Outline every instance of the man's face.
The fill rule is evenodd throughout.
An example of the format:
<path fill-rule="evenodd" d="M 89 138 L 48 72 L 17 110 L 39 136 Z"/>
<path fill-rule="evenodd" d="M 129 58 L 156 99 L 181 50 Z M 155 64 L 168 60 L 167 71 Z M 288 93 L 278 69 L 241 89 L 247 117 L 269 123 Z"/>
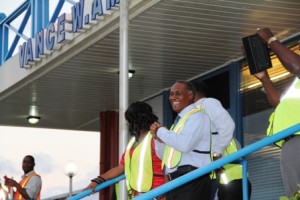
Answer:
<path fill-rule="evenodd" d="M 34 164 L 30 158 L 28 157 L 24 157 L 22 164 L 22 168 L 25 174 L 33 170 L 34 166 Z"/>
<path fill-rule="evenodd" d="M 175 83 L 171 88 L 170 94 L 169 97 L 170 102 L 174 111 L 178 113 L 180 112 L 186 107 L 193 103 L 194 98 L 194 94 L 191 91 L 187 90 L 187 88 L 186 84 L 182 83 Z"/>

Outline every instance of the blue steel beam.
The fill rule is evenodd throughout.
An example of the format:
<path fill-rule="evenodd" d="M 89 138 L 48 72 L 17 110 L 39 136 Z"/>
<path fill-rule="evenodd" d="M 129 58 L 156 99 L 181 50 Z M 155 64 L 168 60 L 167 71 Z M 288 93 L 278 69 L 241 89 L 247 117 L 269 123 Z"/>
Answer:
<path fill-rule="evenodd" d="M 8 47 L 8 30 L 4 25 L 4 23 L 0 23 L 0 67 L 2 64 L 4 59 L 4 55 L 8 54 L 7 53 Z M 1 17 L 0 21 L 2 21 L 5 17 L 5 15 L 1 13 Z"/>
<path fill-rule="evenodd" d="M 8 50 L 8 42 L 9 36 L 8 38 L 9 32 L 9 27 L 10 23 L 16 19 L 18 17 L 27 9 L 30 7 L 29 1 L 27 0 L 16 9 L 12 14 L 5 18 L 6 19 L 1 20 L 0 25 L 1 28 L 0 33 L 1 40 L 0 42 L 1 46 L 0 55 L 0 65 L 8 58 L 7 54 Z"/>
<path fill-rule="evenodd" d="M 49 22 L 49 0 L 31 0 L 31 4 L 30 2 L 31 8 L 31 22 L 32 20 L 31 27 L 31 37 L 33 38 L 37 32 L 38 32 L 44 28 L 46 28 Z"/>
<path fill-rule="evenodd" d="M 10 15 L 3 21 L 0 23 L 6 23 L 8 24 L 12 22 L 13 21 L 23 13 L 30 5 L 30 4 L 29 0 L 27 0 L 22 4 Z"/>
<path fill-rule="evenodd" d="M 65 2 L 65 0 L 59 0 L 59 1 L 56 7 L 50 20 L 50 23 L 54 23 L 58 17 L 59 14 Z"/>
<path fill-rule="evenodd" d="M 18 30 L 17 29 L 16 35 L 10 48 L 8 52 L 4 58 L 4 62 L 5 61 L 12 56 L 13 53 L 16 48 L 19 41 L 21 35 L 24 39 L 28 40 L 27 39 L 29 38 L 24 35 L 23 36 L 23 32 L 25 28 L 27 23 L 30 16 L 30 9 L 27 9 L 27 10 L 24 17 Z M 15 31 L 13 27 L 10 26 L 10 29 Z"/>

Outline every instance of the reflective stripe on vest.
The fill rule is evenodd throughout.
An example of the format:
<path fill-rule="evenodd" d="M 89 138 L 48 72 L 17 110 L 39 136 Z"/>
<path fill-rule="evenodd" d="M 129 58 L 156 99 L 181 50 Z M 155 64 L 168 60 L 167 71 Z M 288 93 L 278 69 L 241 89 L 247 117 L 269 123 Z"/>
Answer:
<path fill-rule="evenodd" d="M 233 180 L 242 179 L 242 165 L 238 164 L 227 164 L 223 166 L 224 170 L 221 175 L 220 178 L 220 183 L 222 184 L 226 184 Z"/>
<path fill-rule="evenodd" d="M 237 151 L 238 151 L 238 147 L 234 138 L 232 139 L 231 139 L 230 143 L 226 148 L 223 154 L 223 158 L 224 157 Z"/>
<path fill-rule="evenodd" d="M 233 180 L 242 179 L 242 165 L 240 164 L 227 164 L 223 166 L 223 172 L 221 173 L 220 180 L 220 184 L 226 184 L 231 181 Z M 237 151 L 238 151 L 238 147 L 234 138 L 233 138 L 230 143 L 225 150 L 224 153 L 223 157 L 225 157 Z"/>
<path fill-rule="evenodd" d="M 26 188 L 25 187 L 30 179 L 31 177 L 36 176 L 41 177 L 38 174 L 34 173 L 33 173 L 29 175 L 24 177 L 24 179 L 22 179 L 19 183 L 19 184 L 22 188 Z M 14 194 L 14 199 L 17 200 L 23 200 L 26 198 L 23 198 L 21 194 L 18 191 L 18 189 Z M 40 200 L 40 194 L 41 188 L 37 195 L 34 199 L 36 200 Z"/>
<path fill-rule="evenodd" d="M 150 190 L 152 186 L 153 177 L 152 154 L 152 136 L 149 132 L 145 137 L 141 143 L 135 148 L 132 154 L 132 156 L 130 156 L 130 150 L 135 142 L 135 138 L 132 138 L 129 143 L 126 150 L 125 157 L 125 170 L 126 180 L 128 191 L 132 189 L 138 192 L 146 192 Z"/>
<path fill-rule="evenodd" d="M 182 153 L 167 145 L 166 145 L 163 157 L 162 166 L 162 170 L 164 166 L 165 166 L 169 168 L 173 168 L 177 166 L 179 163 L 181 159 Z M 174 128 L 173 124 L 170 130 L 172 130 L 177 134 L 179 134 L 183 128 L 188 117 L 192 114 L 200 111 L 200 109 L 194 109 L 189 112 L 183 117 L 179 120 L 175 127 Z"/>
<path fill-rule="evenodd" d="M 288 90 L 284 95 L 275 110 L 271 115 L 269 119 L 269 126 L 267 130 L 267 136 L 271 136 L 283 130 L 300 122 L 300 79 L 296 79 Z M 284 143 L 284 140 L 281 140 L 275 143 L 280 149 Z M 298 132 L 294 134 L 300 134 L 300 132 Z"/>

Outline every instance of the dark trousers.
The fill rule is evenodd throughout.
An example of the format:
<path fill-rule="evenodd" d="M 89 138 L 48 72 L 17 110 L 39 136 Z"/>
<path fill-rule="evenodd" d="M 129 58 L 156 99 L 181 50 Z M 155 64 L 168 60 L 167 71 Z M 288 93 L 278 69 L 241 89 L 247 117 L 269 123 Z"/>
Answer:
<path fill-rule="evenodd" d="M 235 180 L 231 181 L 227 184 L 219 184 L 218 197 L 219 200 L 243 200 L 243 196 L 242 192 L 243 188 L 242 185 L 242 181 L 240 178 L 239 180 Z M 251 184 L 249 180 L 248 181 L 248 192 L 249 198 L 250 200 L 251 192 Z"/>
<path fill-rule="evenodd" d="M 211 196 L 211 180 L 209 176 L 210 175 L 204 175 L 204 176 L 194 180 L 179 187 L 167 193 L 167 200 L 193 200 L 197 199 L 206 200 L 210 200 Z"/>
<path fill-rule="evenodd" d="M 211 200 L 214 200 L 218 189 L 219 183 L 219 175 L 217 179 L 213 179 L 212 181 L 211 194 Z"/>

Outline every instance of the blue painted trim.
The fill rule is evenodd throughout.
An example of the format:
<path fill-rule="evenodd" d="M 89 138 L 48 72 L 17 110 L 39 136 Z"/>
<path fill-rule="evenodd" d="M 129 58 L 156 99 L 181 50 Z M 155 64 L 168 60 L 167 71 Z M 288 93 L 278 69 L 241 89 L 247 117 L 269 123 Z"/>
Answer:
<path fill-rule="evenodd" d="M 232 63 L 229 67 L 229 79 L 230 91 L 229 89 L 230 95 L 230 107 L 229 112 L 231 115 L 235 123 L 235 130 L 234 135 L 237 140 L 238 140 L 242 147 L 244 146 L 243 131 L 243 127 L 242 106 L 242 96 L 240 93 L 240 83 L 241 69 L 242 67 L 241 62 L 234 62 L 236 63 Z"/>

